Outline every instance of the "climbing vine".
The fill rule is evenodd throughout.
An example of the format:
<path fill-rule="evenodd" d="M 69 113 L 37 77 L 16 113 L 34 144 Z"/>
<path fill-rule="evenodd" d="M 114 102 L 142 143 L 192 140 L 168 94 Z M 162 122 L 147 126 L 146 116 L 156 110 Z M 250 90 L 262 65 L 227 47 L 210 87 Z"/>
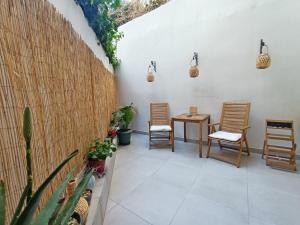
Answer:
<path fill-rule="evenodd" d="M 84 14 L 87 19 L 89 24 L 94 31 L 100 44 L 100 42 L 103 47 L 107 57 L 108 57 L 111 64 L 115 67 L 119 66 L 120 60 L 116 57 L 117 47 L 117 42 L 123 37 L 123 33 L 119 32 L 116 25 L 115 20 L 111 15 L 111 13 L 120 7 L 121 0 L 74 0 L 82 9 Z"/>

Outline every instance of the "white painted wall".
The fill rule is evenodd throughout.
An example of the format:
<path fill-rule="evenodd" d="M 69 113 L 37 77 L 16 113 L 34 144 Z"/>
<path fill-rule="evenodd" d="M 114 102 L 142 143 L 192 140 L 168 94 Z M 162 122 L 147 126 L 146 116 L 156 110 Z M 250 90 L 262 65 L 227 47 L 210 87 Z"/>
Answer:
<path fill-rule="evenodd" d="M 118 72 L 120 104 L 134 103 L 138 111 L 137 118 L 133 125 L 134 130 L 147 131 L 147 121 L 149 117 L 149 102 L 169 102 L 172 115 L 187 112 L 190 105 L 196 105 L 201 113 L 210 113 L 214 122 L 219 120 L 222 105 L 223 101 L 248 101 L 252 102 L 249 137 L 250 146 L 256 148 L 262 148 L 264 133 L 265 118 L 292 119 L 296 122 L 297 141 L 300 145 L 300 46 L 299 42 L 300 30 L 300 1 L 290 0 L 172 0 L 165 5 L 124 25 L 120 29 L 125 35 L 118 47 L 118 55 L 122 61 L 121 66 Z M 272 59 L 272 66 L 265 70 L 257 70 L 255 66 L 258 53 L 260 37 L 268 43 Z M 194 51 L 199 53 L 201 75 L 197 78 L 191 79 L 188 74 L 189 64 Z M 146 83 L 146 71 L 150 60 L 156 60 L 158 69 L 155 83 Z M 197 130 L 191 124 L 190 137 L 196 138 Z M 182 135 L 182 127 L 178 124 L 176 130 L 176 136 Z"/>
<path fill-rule="evenodd" d="M 89 46 L 96 56 L 98 58 L 102 61 L 105 67 L 111 72 L 113 72 L 113 68 L 111 64 L 109 63 L 109 59 L 107 58 L 103 49 L 102 46 L 97 44 L 97 40 L 96 36 L 94 32 L 88 24 L 88 22 L 85 17 L 82 10 L 79 5 L 76 4 L 74 0 L 47 0 L 52 4 L 53 4 L 60 14 L 61 13 L 71 24 L 74 29 L 80 36 L 85 43 Z"/>

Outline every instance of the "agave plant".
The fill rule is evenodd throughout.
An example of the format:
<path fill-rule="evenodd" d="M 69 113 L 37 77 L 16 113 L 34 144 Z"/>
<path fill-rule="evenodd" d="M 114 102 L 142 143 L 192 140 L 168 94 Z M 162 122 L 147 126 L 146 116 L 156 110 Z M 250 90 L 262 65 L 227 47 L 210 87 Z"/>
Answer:
<path fill-rule="evenodd" d="M 40 225 L 48 224 L 54 213 L 58 207 L 58 202 L 61 195 L 64 191 L 68 183 L 73 176 L 74 170 L 70 171 L 59 185 L 37 216 L 33 218 L 43 193 L 46 188 L 53 179 L 70 160 L 77 155 L 79 151 L 77 149 L 73 152 L 64 160 L 57 167 L 45 180 L 33 194 L 32 187 L 31 155 L 30 147 L 32 127 L 30 108 L 26 107 L 24 112 L 23 131 L 26 144 L 27 179 L 27 184 L 22 194 L 12 219 L 9 225 Z M 73 194 L 65 205 L 63 209 L 60 210 L 57 216 L 54 220 L 54 225 L 62 225 L 66 224 L 71 216 L 76 205 L 82 193 L 85 189 L 92 174 L 92 170 L 88 170 L 76 188 Z M 0 225 L 5 225 L 5 190 L 4 183 L 1 179 L 0 184 Z"/>

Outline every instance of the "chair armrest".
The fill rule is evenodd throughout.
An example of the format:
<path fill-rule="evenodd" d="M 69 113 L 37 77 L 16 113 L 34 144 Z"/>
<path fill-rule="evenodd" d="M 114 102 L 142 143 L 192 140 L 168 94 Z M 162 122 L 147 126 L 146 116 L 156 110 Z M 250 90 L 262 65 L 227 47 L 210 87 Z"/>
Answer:
<path fill-rule="evenodd" d="M 213 124 L 208 124 L 209 130 L 209 134 L 214 133 L 212 132 L 216 132 L 216 126 L 221 124 L 219 123 L 211 123 Z"/>
<path fill-rule="evenodd" d="M 242 127 L 241 130 L 244 131 L 245 131 L 251 127 L 249 126 L 244 126 L 246 127 Z"/>

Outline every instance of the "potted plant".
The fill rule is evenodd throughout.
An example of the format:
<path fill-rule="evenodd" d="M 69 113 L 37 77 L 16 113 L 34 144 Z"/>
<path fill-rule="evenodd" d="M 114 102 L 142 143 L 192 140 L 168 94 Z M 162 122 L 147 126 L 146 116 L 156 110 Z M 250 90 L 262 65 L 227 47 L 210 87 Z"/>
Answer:
<path fill-rule="evenodd" d="M 120 108 L 120 109 L 113 113 L 112 116 L 111 125 L 112 125 L 119 128 L 117 132 L 120 146 L 121 145 L 126 145 L 130 144 L 132 130 L 130 129 L 129 128 L 129 124 L 133 121 L 135 112 L 133 105 L 133 103 L 130 103 L 132 104 Z"/>
<path fill-rule="evenodd" d="M 117 128 L 115 127 L 110 127 L 108 130 L 107 137 L 106 139 L 110 140 L 113 144 L 117 146 L 118 143 L 117 138 Z"/>
<path fill-rule="evenodd" d="M 114 152 L 115 152 L 117 148 L 116 147 L 111 141 L 100 142 L 99 138 L 98 140 L 97 138 L 90 146 L 90 151 L 87 156 L 88 162 L 88 166 L 95 169 L 96 173 L 100 175 L 104 172 L 105 165 L 105 161 L 107 157 L 111 157 L 113 153 Z"/>

